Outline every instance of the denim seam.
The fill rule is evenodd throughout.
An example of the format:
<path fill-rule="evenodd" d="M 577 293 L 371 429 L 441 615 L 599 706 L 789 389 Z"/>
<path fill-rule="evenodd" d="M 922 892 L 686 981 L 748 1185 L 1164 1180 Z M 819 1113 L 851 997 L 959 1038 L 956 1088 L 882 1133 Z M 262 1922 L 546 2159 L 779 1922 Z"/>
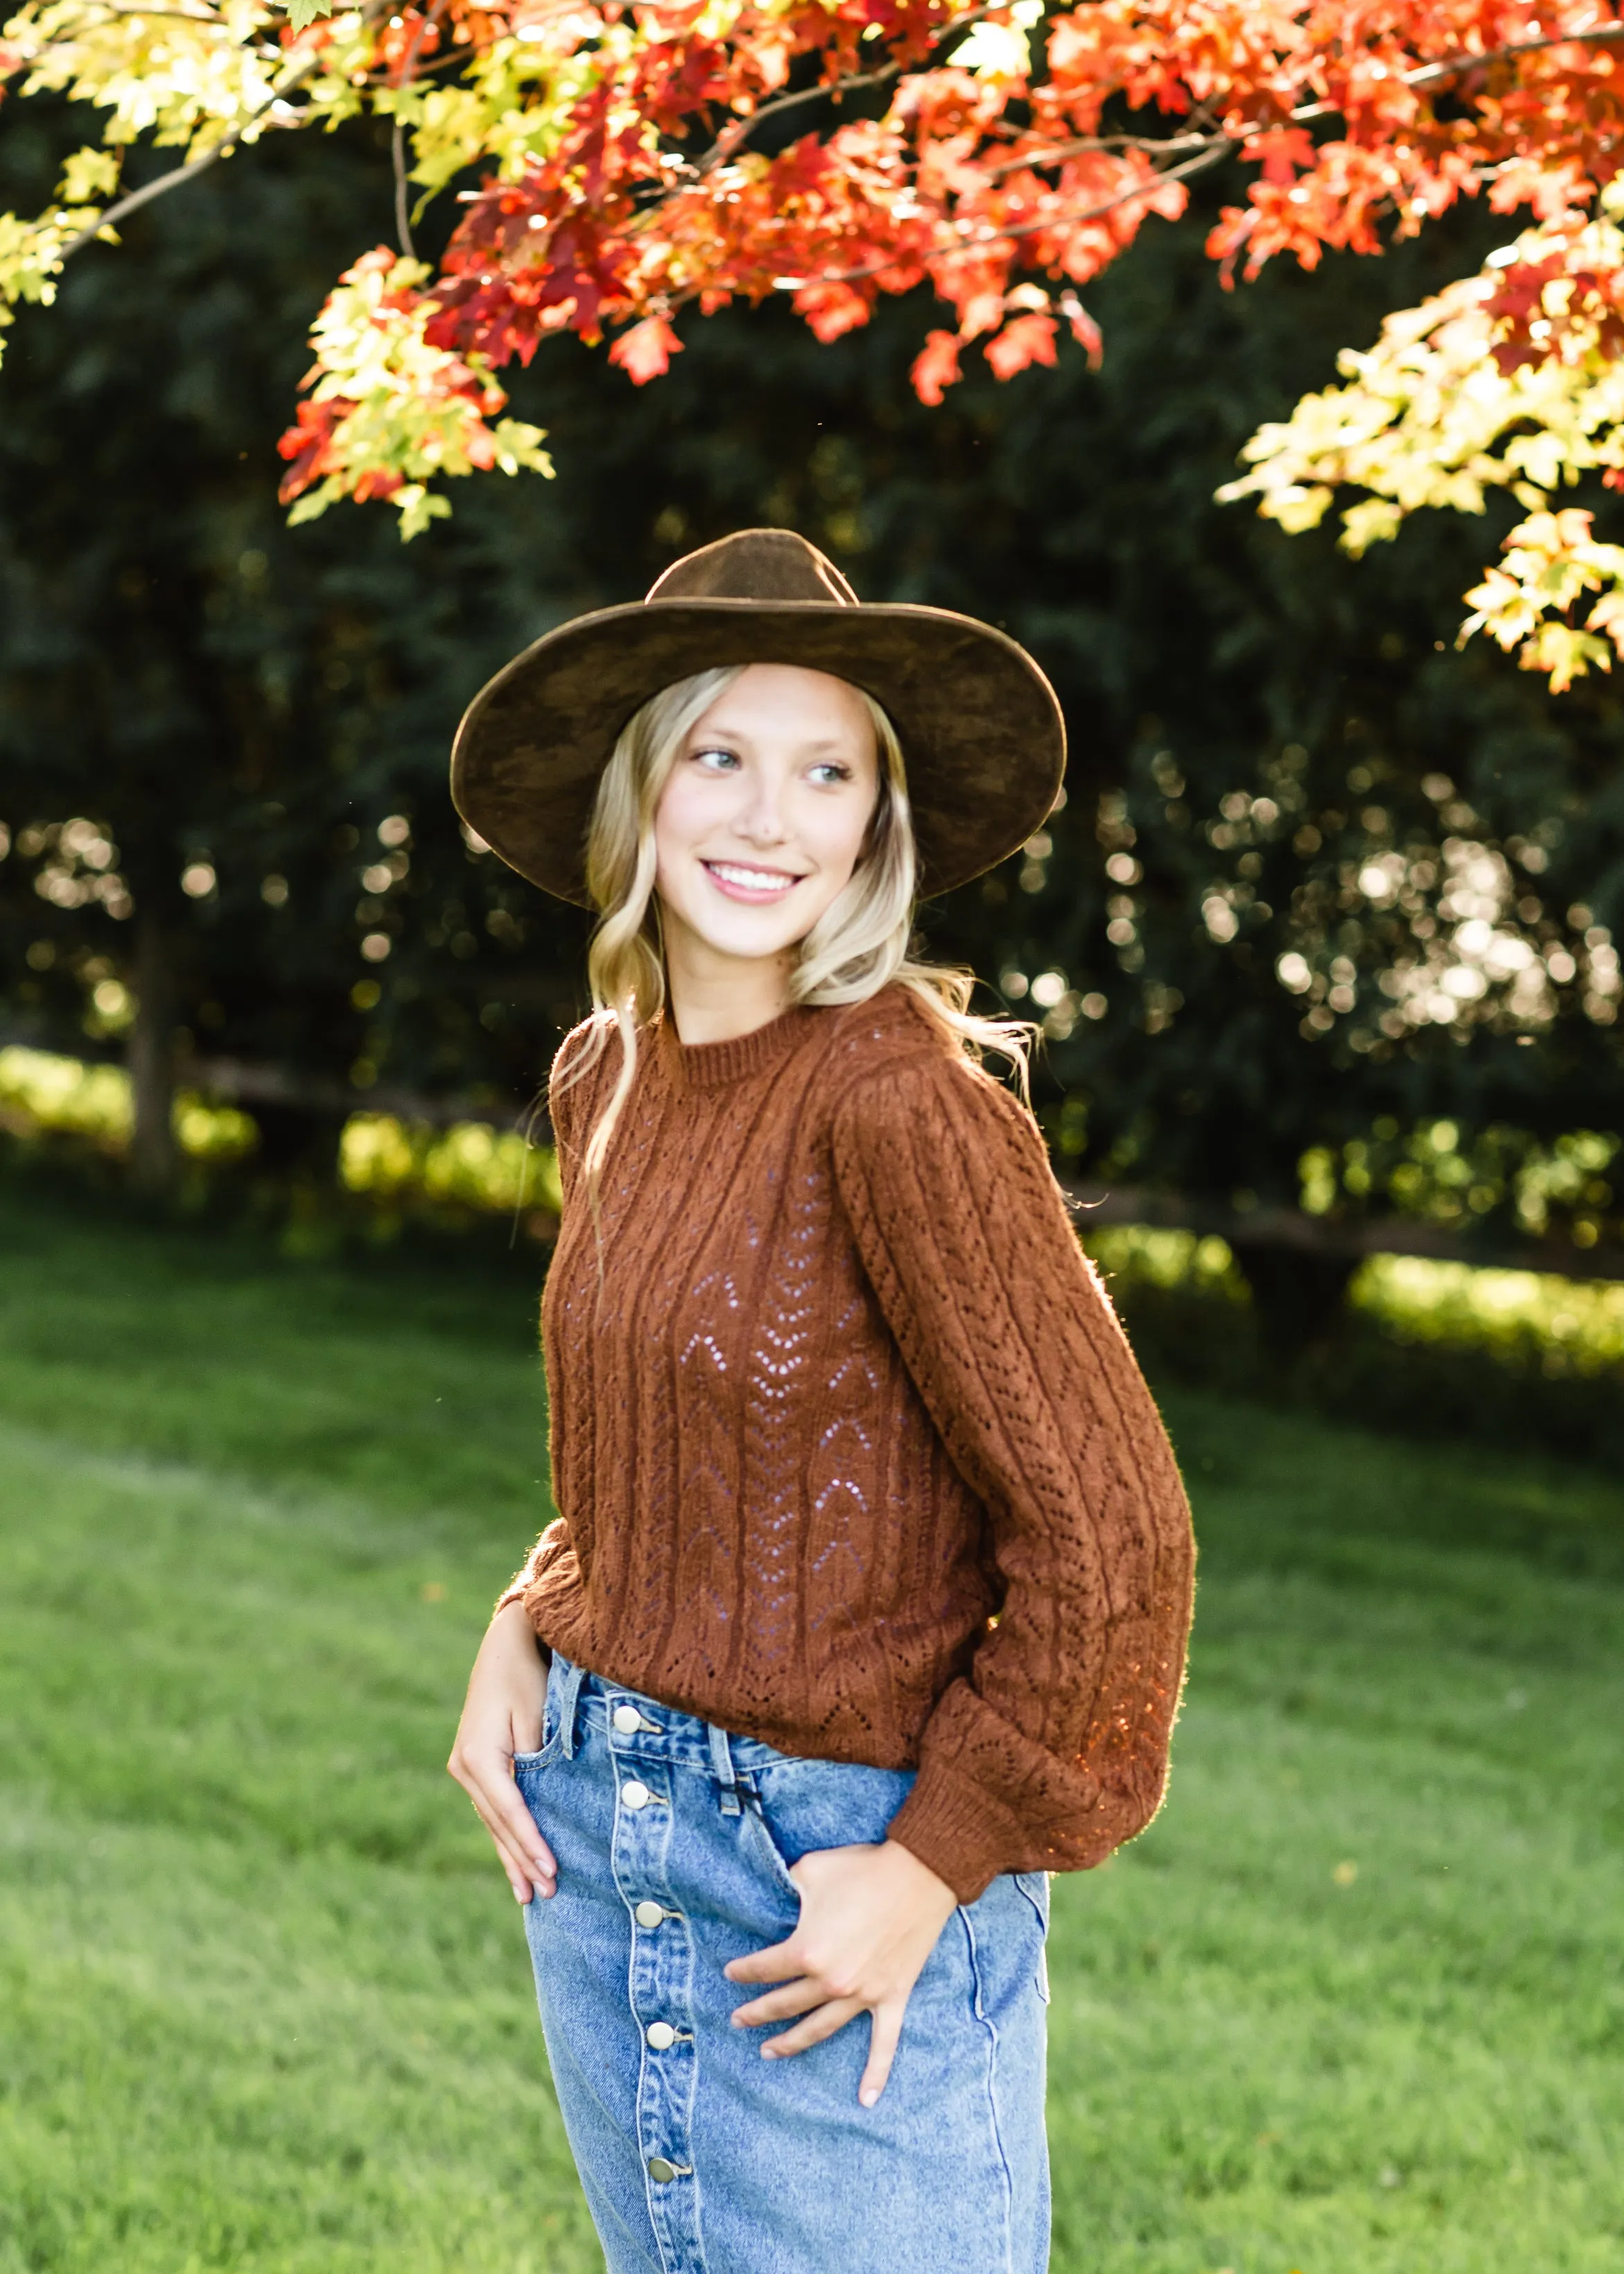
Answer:
<path fill-rule="evenodd" d="M 1004 2254 L 1006 2274 L 1013 2274 L 1013 2202 L 1014 2182 L 999 2123 L 997 2102 L 997 2060 L 1000 2038 L 996 2026 L 984 2009 L 982 1970 L 973 1915 L 968 1908 L 961 1906 L 957 1915 L 963 1924 L 967 1941 L 974 1992 L 972 2009 L 989 2040 L 987 2080 L 988 2113 L 994 2145 L 1004 2180 Z"/>
<path fill-rule="evenodd" d="M 673 1764 L 662 1764 L 670 1791 L 654 1797 L 665 1803 L 662 1818 L 650 1806 L 637 1811 L 635 1830 L 622 1818 L 619 1788 L 627 1758 L 612 1746 L 605 1746 L 615 1818 L 611 1839 L 611 1874 L 628 1913 L 635 1897 L 627 1883 L 628 1849 L 655 1834 L 650 1851 L 640 1858 L 637 1882 L 668 1906 L 668 1922 L 650 1958 L 647 1982 L 640 1982 L 638 1941 L 634 1931 L 628 1960 L 628 2007 L 638 2037 L 639 2056 L 634 2108 L 649 2230 L 663 2274 L 704 2274 L 705 2253 L 697 2173 L 692 2155 L 699 2052 L 696 2032 L 682 2031 L 690 2049 L 686 2067 L 686 2093 L 668 2075 L 654 2075 L 646 2032 L 650 2019 L 692 2018 L 694 1951 L 688 1921 L 679 1912 L 669 1875 L 670 1852 L 677 1828 L 681 1781 Z M 682 2147 L 670 2140 L 681 2176 L 657 2185 L 648 2169 L 649 2149 L 643 2127 L 651 2105 L 661 2112 L 671 2133 L 681 2135 Z M 639 1988 L 651 1988 L 659 2011 L 650 2016 L 640 2005 Z M 670 2152 L 663 2139 L 657 2152 Z M 667 2198 L 666 2188 L 683 2191 Z"/>
<path fill-rule="evenodd" d="M 572 1662 L 562 1661 L 565 1667 L 564 1679 L 559 1688 L 557 1735 L 561 1737 L 565 1757 L 573 1758 L 576 1749 L 583 1669 Z M 560 1662 L 555 1653 L 554 1667 Z"/>

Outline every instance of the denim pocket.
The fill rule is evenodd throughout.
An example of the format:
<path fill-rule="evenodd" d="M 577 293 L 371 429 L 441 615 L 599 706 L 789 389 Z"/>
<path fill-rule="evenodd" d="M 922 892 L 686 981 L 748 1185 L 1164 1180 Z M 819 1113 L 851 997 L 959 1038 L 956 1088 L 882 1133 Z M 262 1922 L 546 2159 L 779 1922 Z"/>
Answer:
<path fill-rule="evenodd" d="M 544 1697 L 540 1745 L 538 1749 L 527 1751 L 516 1751 L 513 1757 L 513 1768 L 515 1778 L 544 1769 L 562 1751 L 561 1731 L 558 1718 L 558 1689 L 550 1668 Z"/>
<path fill-rule="evenodd" d="M 1037 1916 L 1041 1930 L 1046 1938 L 1049 1930 L 1050 1902 L 1050 1886 L 1049 1874 L 1043 1871 L 1013 1873 L 1016 1884 L 1031 1905 Z"/>
<path fill-rule="evenodd" d="M 788 1872 L 808 1853 L 845 1845 L 880 1843 L 914 1781 L 914 1773 L 804 1758 L 786 1757 L 756 1768 L 746 1789 L 755 1788 L 747 1811 L 757 1824 L 763 1847 L 786 1885 L 799 1894 Z"/>
<path fill-rule="evenodd" d="M 560 1736 L 556 1733 L 538 1751 L 515 1752 L 513 1757 L 513 1768 L 515 1777 L 538 1772 L 551 1765 L 563 1752 Z"/>
<path fill-rule="evenodd" d="M 801 1891 L 792 1877 L 790 1866 L 779 1848 L 759 1800 L 748 1799 L 742 1811 L 748 1838 L 775 1882 L 797 1907 L 801 1901 Z"/>
<path fill-rule="evenodd" d="M 1047 1954 L 1047 1943 L 1050 1909 L 1050 1880 L 1048 1872 L 1013 1873 L 1014 1883 L 1035 1912 L 1041 1936 L 1034 1979 L 1039 1994 L 1045 2005 L 1050 2001 L 1050 1989 Z"/>

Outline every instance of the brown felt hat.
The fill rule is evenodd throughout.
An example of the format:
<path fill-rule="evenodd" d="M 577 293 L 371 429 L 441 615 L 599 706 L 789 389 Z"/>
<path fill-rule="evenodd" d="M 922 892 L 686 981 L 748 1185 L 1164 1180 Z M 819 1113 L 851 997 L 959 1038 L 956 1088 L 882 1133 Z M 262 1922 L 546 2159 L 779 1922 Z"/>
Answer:
<path fill-rule="evenodd" d="M 557 897 L 590 907 L 583 870 L 586 840 L 599 779 L 622 729 L 643 704 L 670 684 L 707 668 L 755 663 L 796 665 L 839 677 L 869 692 L 892 721 L 903 748 L 924 895 L 947 892 L 1003 860 L 1039 828 L 1054 806 L 1064 771 L 1065 732 L 1058 702 L 1044 674 L 1019 645 L 998 630 L 961 614 L 919 605 L 864 603 L 818 549 L 788 530 L 743 531 L 685 556 L 663 575 L 643 602 L 593 611 L 543 636 L 492 678 L 470 704 L 454 742 L 450 787 L 459 814 L 513 869 Z"/>

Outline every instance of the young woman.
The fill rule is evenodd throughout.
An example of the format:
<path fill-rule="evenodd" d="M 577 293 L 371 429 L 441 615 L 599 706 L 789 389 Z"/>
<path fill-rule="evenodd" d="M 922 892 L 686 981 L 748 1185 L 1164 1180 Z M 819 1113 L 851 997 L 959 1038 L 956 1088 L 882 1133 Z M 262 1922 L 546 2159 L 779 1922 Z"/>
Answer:
<path fill-rule="evenodd" d="M 1020 1033 L 967 1016 L 968 980 L 910 958 L 914 902 L 1004 858 L 1039 826 L 1057 794 L 1064 746 L 1054 696 L 1029 657 L 989 628 L 931 609 L 861 606 L 825 559 L 787 531 L 749 531 L 679 562 L 641 606 L 601 611 L 543 639 L 484 690 L 458 734 L 453 791 L 468 823 L 535 883 L 599 911 L 589 962 L 597 1013 L 562 1045 L 550 1086 L 565 1211 L 544 1302 L 555 1520 L 498 1608 L 477 1657 L 449 1767 L 474 1799 L 525 1913 L 547 2046 L 568 2133 L 613 2274 L 1041 2274 L 1049 2240 L 1043 2097 L 1049 1872 L 1099 1864 L 1159 1806 L 1190 1615 L 1192 1552 L 1186 1505 L 1159 1417 L 1069 1222 L 1031 1116 L 975 1062 L 988 1045 L 1019 1063 Z"/>

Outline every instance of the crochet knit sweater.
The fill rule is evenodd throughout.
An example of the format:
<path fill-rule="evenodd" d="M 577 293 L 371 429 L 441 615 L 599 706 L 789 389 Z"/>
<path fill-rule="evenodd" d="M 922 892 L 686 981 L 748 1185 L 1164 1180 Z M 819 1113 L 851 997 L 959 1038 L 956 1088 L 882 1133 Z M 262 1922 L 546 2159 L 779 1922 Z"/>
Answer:
<path fill-rule="evenodd" d="M 1107 1299 L 1078 1243 L 1033 1120 L 1007 1091 L 970 1063 L 906 990 L 894 985 L 861 1005 L 791 1012 L 744 1038 L 688 1048 L 664 1020 L 643 1032 L 635 1079 L 603 1172 L 596 1226 L 579 1156 L 620 1067 L 615 1038 L 578 1081 L 560 1081 L 589 1030 L 576 1029 L 555 1061 L 552 1104 L 565 1200 L 543 1311 L 556 1520 L 515 1583 L 542 1642 L 610 1680 L 789 1752 L 919 1772 L 891 1831 L 968 1902 L 999 1872 L 1095 1865 L 1151 1820 L 1162 1796 L 1191 1612 L 1193 1551 L 1187 1509 L 1167 1435 Z"/>

